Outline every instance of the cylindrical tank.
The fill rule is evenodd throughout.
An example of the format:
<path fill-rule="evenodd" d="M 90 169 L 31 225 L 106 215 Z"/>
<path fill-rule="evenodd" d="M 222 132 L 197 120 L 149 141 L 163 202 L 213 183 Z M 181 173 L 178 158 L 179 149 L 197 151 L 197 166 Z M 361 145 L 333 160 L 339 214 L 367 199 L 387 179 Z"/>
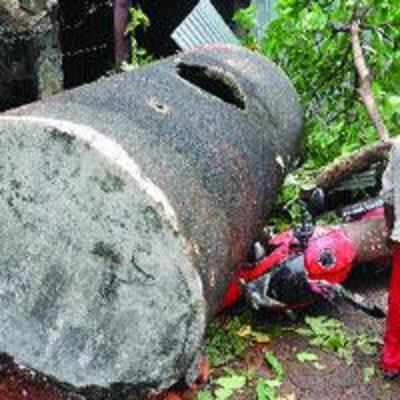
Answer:
<path fill-rule="evenodd" d="M 298 145 L 302 126 L 302 114 L 295 91 L 281 70 L 261 57 L 242 49 L 229 46 L 212 46 L 167 59 L 131 73 L 120 74 L 19 109 L 0 117 L 0 351 L 13 356 L 16 361 L 78 387 L 93 385 L 105 387 L 115 383 L 125 383 L 142 390 L 160 390 L 191 374 L 195 370 L 207 322 L 219 309 L 229 280 L 237 264 L 243 261 L 252 240 L 263 223 Z"/>

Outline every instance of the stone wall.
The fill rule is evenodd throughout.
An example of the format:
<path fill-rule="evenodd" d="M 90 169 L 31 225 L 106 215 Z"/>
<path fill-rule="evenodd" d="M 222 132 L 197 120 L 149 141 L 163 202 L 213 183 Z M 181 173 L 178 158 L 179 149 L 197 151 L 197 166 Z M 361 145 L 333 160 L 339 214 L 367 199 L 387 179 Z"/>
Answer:
<path fill-rule="evenodd" d="M 62 60 L 61 53 L 58 42 L 58 34 L 57 13 L 58 9 L 56 0 L 0 0 L 0 111 L 51 95 L 60 91 L 63 85 Z"/>

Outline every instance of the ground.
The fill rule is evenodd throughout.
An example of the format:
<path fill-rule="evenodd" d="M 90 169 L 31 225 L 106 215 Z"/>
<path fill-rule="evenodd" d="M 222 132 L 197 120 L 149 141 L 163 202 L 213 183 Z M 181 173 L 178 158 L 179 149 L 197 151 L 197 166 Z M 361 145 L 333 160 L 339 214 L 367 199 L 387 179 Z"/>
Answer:
<path fill-rule="evenodd" d="M 385 381 L 379 367 L 379 362 L 385 321 L 372 318 L 346 304 L 337 308 L 328 304 L 319 304 L 298 313 L 296 322 L 284 315 L 268 313 L 253 315 L 243 323 L 243 310 L 236 311 L 233 315 L 221 316 L 216 325 L 225 327 L 226 338 L 221 340 L 215 338 L 219 333 L 214 330 L 210 332 L 209 347 L 210 359 L 215 362 L 215 352 L 222 342 L 228 343 L 236 334 L 240 339 L 228 351 L 241 353 L 228 362 L 224 362 L 223 357 L 217 352 L 217 367 L 211 366 L 211 379 L 197 395 L 197 399 L 234 400 L 299 400 L 351 400 L 387 400 L 400 398 L 400 380 Z M 374 271 L 363 269 L 350 279 L 348 286 L 386 309 L 387 291 L 389 271 Z M 312 338 L 297 333 L 298 328 L 310 327 L 304 321 L 320 323 L 323 316 L 343 322 L 343 328 L 338 328 L 343 334 L 332 334 L 328 340 L 334 345 L 328 349 L 310 344 L 311 339 L 322 339 L 324 328 Z M 264 389 L 257 398 L 257 385 L 264 381 Z M 272 353 L 272 361 L 268 362 L 265 357 L 266 352 Z M 239 348 L 248 337 L 246 351 Z M 281 366 L 274 366 L 274 360 L 278 360 Z M 231 322 L 235 320 L 241 319 L 240 325 Z M 272 385 L 277 389 L 265 389 Z"/>

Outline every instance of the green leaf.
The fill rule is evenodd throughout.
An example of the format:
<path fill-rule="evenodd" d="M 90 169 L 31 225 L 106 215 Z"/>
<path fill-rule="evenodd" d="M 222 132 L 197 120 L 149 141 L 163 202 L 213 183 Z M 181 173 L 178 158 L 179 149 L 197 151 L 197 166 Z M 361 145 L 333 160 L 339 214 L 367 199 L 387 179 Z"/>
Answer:
<path fill-rule="evenodd" d="M 256 386 L 256 390 L 257 400 L 277 400 L 278 398 L 278 390 L 277 390 L 281 384 L 281 383 L 278 379 L 273 380 L 263 379 L 264 380 L 259 380 Z"/>
<path fill-rule="evenodd" d="M 129 63 L 127 66 L 124 66 L 124 70 L 127 71 L 131 70 L 136 67 L 146 64 L 152 61 L 152 57 L 148 54 L 146 49 L 139 47 L 136 38 L 137 31 L 141 28 L 145 31 L 150 25 L 150 21 L 148 17 L 142 10 L 140 7 L 131 7 L 129 10 L 130 19 L 126 29 L 125 34 L 130 37 L 131 55 Z"/>
<path fill-rule="evenodd" d="M 234 375 L 227 377 L 223 377 L 216 380 L 216 384 L 223 387 L 224 388 L 232 390 L 236 390 L 242 388 L 246 383 L 246 379 L 244 376 L 238 375 Z"/>
<path fill-rule="evenodd" d="M 242 43 L 247 47 L 255 50 L 258 46 L 257 39 L 255 34 L 256 22 L 256 6 L 253 4 L 246 8 L 240 9 L 234 14 L 233 21 L 235 22 L 242 32 Z"/>
<path fill-rule="evenodd" d="M 277 376 L 278 379 L 282 380 L 284 376 L 284 369 L 282 365 L 276 356 L 271 352 L 266 352 L 265 357 L 266 361 L 272 369 Z"/>
<path fill-rule="evenodd" d="M 216 367 L 226 363 L 232 360 L 243 353 L 247 348 L 251 341 L 251 337 L 248 335 L 243 336 L 243 327 L 249 326 L 246 315 L 239 318 L 237 317 L 223 324 L 214 323 L 210 324 L 207 334 L 207 350 L 209 359 L 211 366 Z"/>
<path fill-rule="evenodd" d="M 209 391 L 202 391 L 197 394 L 196 400 L 214 400 L 214 399 L 212 395 Z"/>
<path fill-rule="evenodd" d="M 313 3 L 312 10 L 303 14 L 301 18 L 304 31 L 320 31 L 324 29 L 328 21 L 328 17 L 323 11 L 317 3 Z"/>
<path fill-rule="evenodd" d="M 379 338 L 365 334 L 361 334 L 356 337 L 356 345 L 362 353 L 366 354 L 367 355 L 373 355 L 377 354 L 378 349 L 377 346 L 381 344 L 382 344 L 382 340 Z"/>
<path fill-rule="evenodd" d="M 234 393 L 234 391 L 230 389 L 222 388 L 220 388 L 215 391 L 215 396 L 216 400 L 226 400 L 230 398 Z"/>
<path fill-rule="evenodd" d="M 319 360 L 319 358 L 316 354 L 308 352 L 301 352 L 296 355 L 296 356 L 299 361 L 303 363 L 308 362 L 314 362 Z"/>
<path fill-rule="evenodd" d="M 363 382 L 364 384 L 368 384 L 373 377 L 374 377 L 376 372 L 374 367 L 367 367 L 363 369 Z"/>
<path fill-rule="evenodd" d="M 326 350 L 335 352 L 338 356 L 346 360 L 349 365 L 353 362 L 353 346 L 354 340 L 351 336 L 347 334 L 342 323 L 337 320 L 324 317 L 306 317 L 305 322 L 309 328 L 303 328 L 303 330 L 297 329 L 296 331 L 301 334 L 305 334 L 310 338 L 309 341 L 311 345 L 319 347 Z"/>
<path fill-rule="evenodd" d="M 400 96 L 388 96 L 387 98 L 388 110 L 386 111 L 389 115 L 389 117 L 391 117 L 396 114 L 400 114 Z"/>
<path fill-rule="evenodd" d="M 313 331 L 307 328 L 299 328 L 295 330 L 295 332 L 303 336 L 311 336 L 313 335 Z"/>
<path fill-rule="evenodd" d="M 239 9 L 235 14 L 233 17 L 233 21 L 239 25 L 239 26 L 247 31 L 249 31 L 253 30 L 256 26 L 256 13 L 257 9 L 255 5 L 254 4 L 247 7 L 248 8 Z"/>
<path fill-rule="evenodd" d="M 234 393 L 236 391 L 240 389 L 245 386 L 246 382 L 246 377 L 239 375 L 230 375 L 232 376 L 222 377 L 216 380 L 216 385 L 220 386 L 215 392 L 216 400 L 225 400 L 230 398 Z"/>

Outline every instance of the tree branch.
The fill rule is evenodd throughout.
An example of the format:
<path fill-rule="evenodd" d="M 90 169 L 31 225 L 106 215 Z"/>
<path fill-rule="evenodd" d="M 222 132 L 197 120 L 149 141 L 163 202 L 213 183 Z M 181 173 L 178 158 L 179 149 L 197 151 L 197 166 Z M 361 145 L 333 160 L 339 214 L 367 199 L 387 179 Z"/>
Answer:
<path fill-rule="evenodd" d="M 340 181 L 351 173 L 358 172 L 363 170 L 373 163 L 387 159 L 390 150 L 392 146 L 392 142 L 388 140 L 386 141 L 380 141 L 374 144 L 363 147 L 362 149 L 339 159 L 324 169 L 315 180 L 315 186 L 319 187 L 327 191 L 337 185 Z"/>
<path fill-rule="evenodd" d="M 371 75 L 364 56 L 361 41 L 361 27 L 362 20 L 367 14 L 369 10 L 363 10 L 362 14 L 359 10 L 355 10 L 351 24 L 337 29 L 343 32 L 349 32 L 351 39 L 351 46 L 353 54 L 355 68 L 359 79 L 359 85 L 357 91 L 378 134 L 380 141 L 375 144 L 367 146 L 356 152 L 341 158 L 323 170 L 316 180 L 315 185 L 324 189 L 328 190 L 332 188 L 345 177 L 354 172 L 360 171 L 366 168 L 372 163 L 386 159 L 393 143 L 390 138 L 388 131 L 380 114 L 373 94 L 371 82 Z"/>
<path fill-rule="evenodd" d="M 358 91 L 367 110 L 369 116 L 378 133 L 379 137 L 381 141 L 386 141 L 389 139 L 389 135 L 379 111 L 373 95 L 371 84 L 370 72 L 366 63 L 361 44 L 360 33 L 360 20 L 355 20 L 351 23 L 350 32 L 355 66 L 360 80 Z"/>

